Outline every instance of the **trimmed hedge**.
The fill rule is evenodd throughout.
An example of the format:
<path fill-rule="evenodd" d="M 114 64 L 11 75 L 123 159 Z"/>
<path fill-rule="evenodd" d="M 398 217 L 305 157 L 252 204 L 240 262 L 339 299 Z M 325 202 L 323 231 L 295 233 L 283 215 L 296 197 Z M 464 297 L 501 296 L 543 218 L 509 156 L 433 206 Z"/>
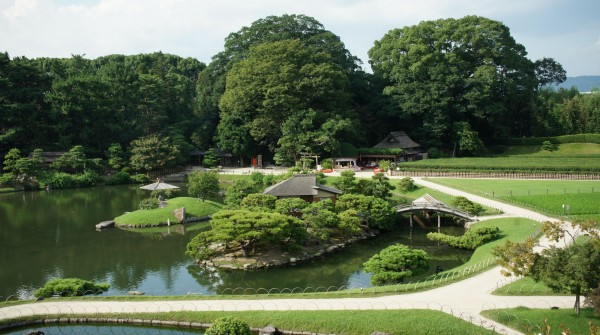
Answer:
<path fill-rule="evenodd" d="M 577 143 L 593 143 L 600 144 L 600 134 L 577 134 L 573 135 L 565 135 L 553 137 L 542 137 L 520 138 L 494 139 L 495 144 L 501 145 L 518 146 L 527 146 L 542 145 L 544 141 L 548 141 L 554 144 Z"/>

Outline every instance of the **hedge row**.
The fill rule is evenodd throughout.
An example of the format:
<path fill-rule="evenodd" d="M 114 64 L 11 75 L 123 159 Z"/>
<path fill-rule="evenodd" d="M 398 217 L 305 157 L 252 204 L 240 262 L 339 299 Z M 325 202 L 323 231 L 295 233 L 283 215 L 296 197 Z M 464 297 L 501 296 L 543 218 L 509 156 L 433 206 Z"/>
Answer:
<path fill-rule="evenodd" d="M 577 143 L 595 143 L 600 144 L 600 134 L 577 134 L 573 135 L 565 135 L 553 137 L 542 137 L 520 138 L 497 139 L 493 141 L 498 145 L 521 146 L 527 146 L 542 145 L 544 141 L 549 141 L 554 144 Z"/>

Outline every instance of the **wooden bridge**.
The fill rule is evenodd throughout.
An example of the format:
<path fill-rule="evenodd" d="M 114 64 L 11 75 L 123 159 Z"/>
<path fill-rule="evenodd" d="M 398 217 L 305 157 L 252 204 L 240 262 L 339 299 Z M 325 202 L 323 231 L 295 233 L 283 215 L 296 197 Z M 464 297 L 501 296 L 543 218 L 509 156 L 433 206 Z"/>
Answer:
<path fill-rule="evenodd" d="M 435 199 L 427 193 L 425 195 L 417 199 L 410 204 L 397 206 L 396 209 L 397 213 L 410 213 L 410 222 L 411 228 L 413 223 L 413 212 L 423 211 L 428 212 L 433 212 L 438 214 L 438 228 L 440 225 L 440 213 L 448 214 L 470 221 L 475 219 L 467 212 L 447 205 Z M 425 225 L 416 215 L 414 218 L 420 226 L 426 227 Z"/>

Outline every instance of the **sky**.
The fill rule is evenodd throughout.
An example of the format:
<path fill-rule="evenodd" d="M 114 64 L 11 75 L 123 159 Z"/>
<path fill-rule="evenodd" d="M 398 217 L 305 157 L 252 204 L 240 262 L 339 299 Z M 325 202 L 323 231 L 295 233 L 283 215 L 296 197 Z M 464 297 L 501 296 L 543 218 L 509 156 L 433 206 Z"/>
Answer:
<path fill-rule="evenodd" d="M 381 39 L 389 30 L 417 24 L 422 21 L 478 15 L 502 22 L 509 27 L 513 38 L 525 47 L 531 60 L 549 57 L 561 63 L 569 76 L 600 75 L 600 0 L 594 0 L 0 0 L 0 52 L 6 51 L 12 57 L 68 57 L 81 54 L 90 59 L 111 54 L 128 55 L 161 51 L 183 57 L 193 57 L 207 64 L 215 54 L 223 50 L 224 40 L 230 33 L 235 32 L 257 20 L 271 15 L 302 14 L 315 18 L 328 30 L 339 36 L 350 52 L 362 60 L 364 69 L 370 72 L 367 53 L 376 40 Z"/>

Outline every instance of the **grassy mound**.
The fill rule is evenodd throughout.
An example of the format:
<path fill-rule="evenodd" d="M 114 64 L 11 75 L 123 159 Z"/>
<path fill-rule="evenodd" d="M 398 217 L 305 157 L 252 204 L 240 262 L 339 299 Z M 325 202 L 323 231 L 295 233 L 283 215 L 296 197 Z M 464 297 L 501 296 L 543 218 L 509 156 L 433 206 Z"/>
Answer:
<path fill-rule="evenodd" d="M 159 208 L 147 210 L 138 210 L 124 214 L 115 218 L 115 222 L 116 226 L 141 225 L 146 225 L 155 226 L 163 224 L 170 220 L 171 223 L 177 223 L 177 219 L 172 214 L 173 210 L 184 207 L 188 218 L 193 217 L 203 217 L 214 213 L 221 209 L 223 205 L 212 201 L 208 201 L 203 202 L 197 198 L 187 197 L 179 197 L 167 200 L 167 205 L 163 208 Z"/>

